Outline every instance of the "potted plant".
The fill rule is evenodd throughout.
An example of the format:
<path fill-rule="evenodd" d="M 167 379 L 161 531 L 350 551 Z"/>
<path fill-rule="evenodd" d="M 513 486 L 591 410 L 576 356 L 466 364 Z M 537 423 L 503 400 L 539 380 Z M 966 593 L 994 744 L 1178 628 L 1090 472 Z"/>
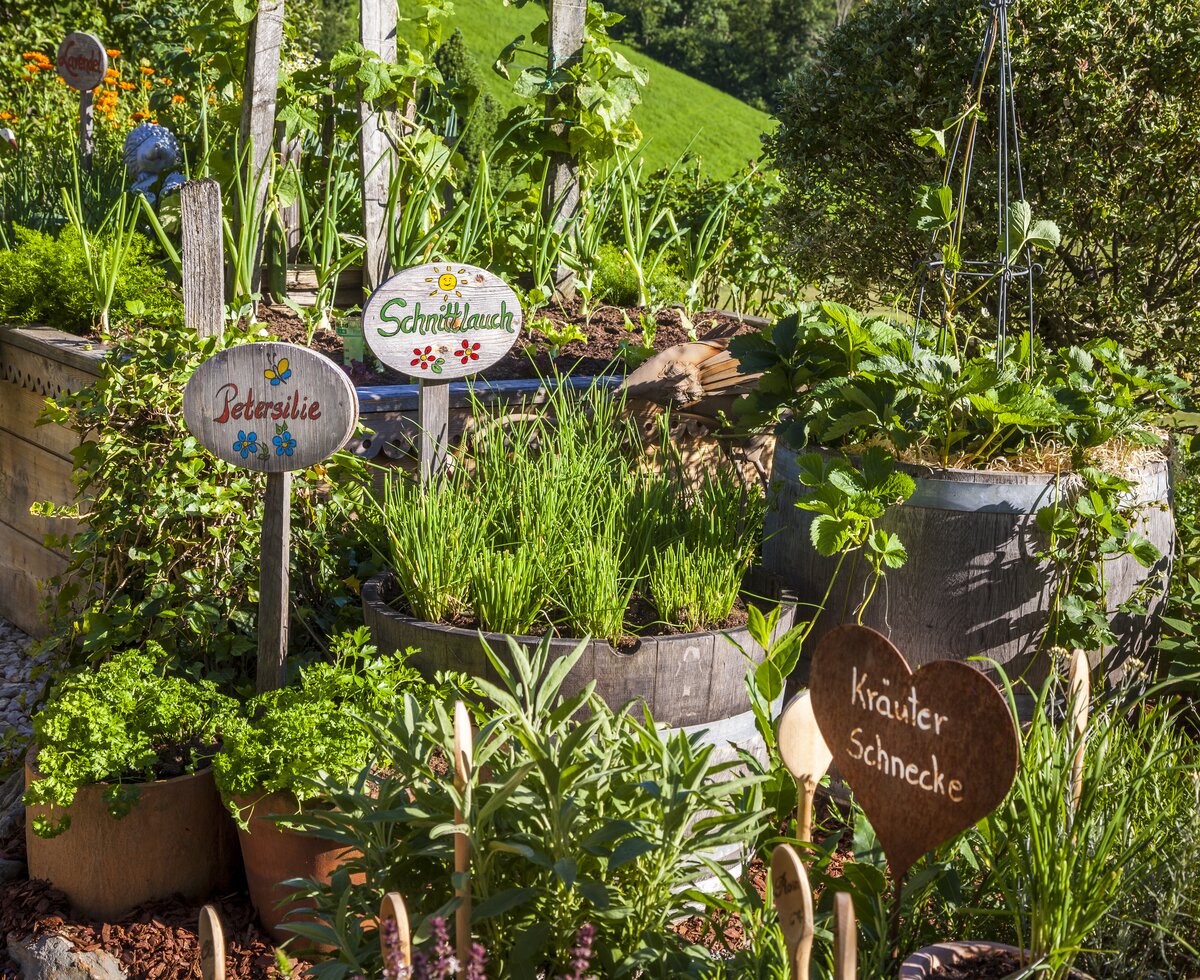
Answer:
<path fill-rule="evenodd" d="M 765 655 L 747 631 L 750 603 L 766 603 L 769 589 L 751 576 L 763 506 L 758 490 L 746 488 L 734 473 L 717 469 L 695 479 L 669 460 L 658 470 L 645 466 L 637 422 L 625 413 L 620 398 L 594 387 L 582 399 L 556 393 L 550 414 L 516 419 L 506 431 L 490 430 L 457 455 L 451 473 L 426 487 L 401 478 L 390 480 L 367 529 L 390 572 L 369 581 L 363 589 L 364 615 L 377 643 L 385 650 L 418 647 L 412 663 L 428 675 L 447 668 L 496 681 L 479 638 L 502 650 L 504 633 L 531 647 L 545 634 L 556 660 L 590 637 L 563 687 L 571 695 L 595 680 L 597 693 L 612 705 L 640 698 L 662 725 L 710 730 L 713 739 L 763 750 L 743 682 L 749 662 L 760 665 Z M 790 606 L 776 625 L 780 634 L 791 626 Z"/>
<path fill-rule="evenodd" d="M 26 839 L 30 876 L 49 880 L 84 914 L 111 920 L 140 903 L 177 893 L 196 901 L 229 884 L 236 867 L 234 826 L 222 806 L 213 781 L 211 761 L 236 712 L 236 703 L 218 692 L 213 683 L 168 675 L 161 649 L 151 643 L 143 650 L 123 651 L 97 668 L 78 671 L 64 677 L 34 720 L 34 741 L 26 759 Z"/>
<path fill-rule="evenodd" d="M 327 881 L 349 855 L 345 848 L 331 841 L 291 829 L 286 821 L 307 809 L 327 805 L 314 779 L 320 773 L 333 780 L 350 778 L 366 766 L 377 749 L 371 733 L 361 719 L 364 714 L 392 712 L 403 691 L 409 691 L 424 699 L 435 692 L 406 661 L 406 656 L 379 658 L 365 627 L 335 636 L 330 643 L 334 661 L 315 663 L 301 669 L 298 680 L 288 687 L 260 694 L 247 703 L 245 717 L 227 730 L 221 750 L 213 764 L 217 787 L 236 821 L 251 899 L 264 926 L 281 941 L 290 937 L 281 924 L 302 904 L 287 901 L 293 890 L 284 883 L 299 878 Z"/>
<path fill-rule="evenodd" d="M 1196 763 L 1196 747 L 1179 722 L 1184 705 L 1162 688 L 1148 690 L 1144 683 L 1127 684 L 1092 702 L 1086 733 L 1061 720 L 1062 705 L 1070 697 L 1053 675 L 1041 685 L 1030 721 L 1022 735 L 1022 753 L 1014 786 L 1002 806 L 981 821 L 965 840 L 980 875 L 973 889 L 981 908 L 971 909 L 988 928 L 1004 928 L 1014 945 L 973 941 L 947 942 L 929 946 L 908 957 L 901 966 L 900 980 L 918 980 L 939 975 L 939 967 L 955 967 L 961 976 L 996 976 L 1021 969 L 1054 980 L 1084 976 L 1073 967 L 1098 927 L 1112 916 L 1130 888 L 1144 887 L 1178 813 L 1164 803 L 1172 786 L 1184 784 L 1186 800 L 1194 795 L 1190 777 Z M 1008 957 L 1008 968 L 985 972 L 982 962 Z M 1011 704 L 1014 698 L 1012 685 L 1005 682 Z"/>

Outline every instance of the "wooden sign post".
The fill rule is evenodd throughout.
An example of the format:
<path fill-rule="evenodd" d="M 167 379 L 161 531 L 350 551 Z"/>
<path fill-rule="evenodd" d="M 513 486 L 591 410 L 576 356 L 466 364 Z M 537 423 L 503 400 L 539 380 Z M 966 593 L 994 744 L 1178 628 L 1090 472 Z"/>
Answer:
<path fill-rule="evenodd" d="M 390 892 L 385 894 L 381 902 L 379 917 L 379 938 L 385 976 L 398 978 L 411 976 L 412 963 L 411 932 L 405 904 L 400 893 Z"/>
<path fill-rule="evenodd" d="M 461 902 L 456 911 L 455 935 L 457 955 L 461 970 L 465 971 L 470 958 L 471 946 L 471 900 L 470 869 L 471 865 L 470 840 L 467 834 L 455 833 L 455 873 L 458 880 L 456 892 Z M 455 788 L 462 794 L 470 780 L 473 767 L 473 737 L 469 718 L 464 702 L 457 701 L 454 710 Z M 456 807 L 455 812 L 455 823 L 462 824 L 466 815 Z"/>
<path fill-rule="evenodd" d="M 1072 787 L 1073 805 L 1077 810 L 1082 794 L 1085 739 L 1089 717 L 1091 689 L 1090 678 L 1090 664 L 1086 653 L 1080 649 L 1074 649 L 1068 671 L 1068 708 L 1071 725 L 1077 742 L 1072 769 Z"/>
<path fill-rule="evenodd" d="M 796 780 L 800 795 L 797 808 L 797 839 L 806 843 L 811 842 L 813 805 L 817 786 L 831 764 L 832 755 L 822 736 L 813 713 L 809 692 L 805 691 L 797 695 L 786 705 L 779 718 L 777 740 L 783 762 Z"/>
<path fill-rule="evenodd" d="M 71 87 L 80 92 L 80 121 L 79 152 L 84 170 L 91 170 L 94 147 L 93 128 L 93 90 L 102 84 L 108 67 L 107 53 L 102 42 L 94 35 L 82 32 L 73 32 L 63 40 L 58 51 L 56 62 L 57 73 Z"/>
<path fill-rule="evenodd" d="M 522 326 L 523 314 L 515 293 L 500 278 L 485 270 L 471 265 L 437 263 L 408 268 L 386 280 L 372 293 L 363 311 L 363 334 L 369 347 L 383 363 L 419 381 L 420 471 L 423 482 L 444 471 L 448 445 L 449 381 L 478 373 L 501 359 L 513 347 Z"/>
<path fill-rule="evenodd" d="M 773 899 L 787 946 L 791 980 L 808 980 L 812 945 L 815 931 L 813 905 L 810 882 L 795 850 L 790 845 L 782 844 L 774 848 L 771 858 L 771 882 Z"/>
<path fill-rule="evenodd" d="M 1003 801 L 1016 775 L 1020 746 L 1013 717 L 1002 695 L 988 678 L 967 663 L 944 660 L 926 664 L 914 673 L 898 650 L 884 636 L 864 626 L 844 625 L 828 633 L 815 650 L 809 679 L 813 713 L 838 767 L 874 828 L 894 877 L 898 896 L 903 876 L 919 857 L 979 821 Z"/>
<path fill-rule="evenodd" d="M 343 447 L 352 435 L 358 420 L 358 397 L 347 375 L 327 358 L 307 348 L 276 342 L 242 344 L 219 352 L 198 366 L 184 392 L 184 415 L 189 430 L 212 453 L 226 462 L 268 474 L 261 543 L 257 686 L 259 692 L 283 685 L 288 641 L 291 472 L 316 465 Z"/>
<path fill-rule="evenodd" d="M 857 942 L 856 919 L 851 895 L 847 892 L 841 891 L 834 896 L 833 980 L 855 980 L 857 969 Z"/>

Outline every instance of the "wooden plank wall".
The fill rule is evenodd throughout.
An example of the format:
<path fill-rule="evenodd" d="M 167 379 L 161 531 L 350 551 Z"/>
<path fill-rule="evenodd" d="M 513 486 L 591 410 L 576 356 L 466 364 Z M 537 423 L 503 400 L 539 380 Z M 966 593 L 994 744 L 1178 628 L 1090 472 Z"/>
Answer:
<path fill-rule="evenodd" d="M 66 562 L 62 555 L 44 546 L 46 534 L 74 533 L 80 523 L 31 516 L 32 503 L 46 499 L 65 506 L 73 501 L 71 449 L 79 443 L 76 435 L 56 425 L 34 426 L 47 397 L 88 384 L 97 375 L 101 352 L 80 338 L 50 328 L 0 328 L 0 616 L 35 636 L 45 635 L 48 626 L 40 609 L 41 583 L 60 572 Z"/>

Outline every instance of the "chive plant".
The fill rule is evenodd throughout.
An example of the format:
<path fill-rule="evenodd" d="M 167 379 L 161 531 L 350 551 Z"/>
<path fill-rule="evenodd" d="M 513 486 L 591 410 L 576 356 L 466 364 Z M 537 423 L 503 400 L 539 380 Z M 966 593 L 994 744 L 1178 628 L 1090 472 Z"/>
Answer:
<path fill-rule="evenodd" d="M 429 621 L 472 623 L 489 632 L 593 635 L 615 641 L 648 628 L 715 629 L 730 619 L 744 574 L 756 553 L 764 504 L 756 489 L 748 491 L 734 472 L 720 471 L 700 479 L 687 475 L 663 434 L 662 466 L 648 466 L 639 427 L 612 393 L 596 387 L 578 397 L 556 388 L 544 412 L 475 426 L 464 440 L 449 475 L 423 489 L 403 475 L 391 477 L 373 515 L 375 546 L 393 570 L 401 599 L 413 615 Z"/>

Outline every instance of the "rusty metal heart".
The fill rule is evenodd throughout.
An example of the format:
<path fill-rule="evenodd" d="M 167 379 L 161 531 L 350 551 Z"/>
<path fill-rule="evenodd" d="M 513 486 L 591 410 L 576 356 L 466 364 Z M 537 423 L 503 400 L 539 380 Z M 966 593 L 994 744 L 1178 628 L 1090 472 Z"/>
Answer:
<path fill-rule="evenodd" d="M 946 660 L 929 663 L 913 672 L 899 651 L 881 634 L 864 626 L 846 625 L 827 633 L 814 652 L 810 676 L 811 706 L 838 768 L 872 824 L 894 875 L 899 878 L 924 854 L 977 822 L 1000 805 L 1014 780 L 1019 758 L 1019 741 L 1013 717 L 1003 696 L 988 678 L 966 663 Z"/>

